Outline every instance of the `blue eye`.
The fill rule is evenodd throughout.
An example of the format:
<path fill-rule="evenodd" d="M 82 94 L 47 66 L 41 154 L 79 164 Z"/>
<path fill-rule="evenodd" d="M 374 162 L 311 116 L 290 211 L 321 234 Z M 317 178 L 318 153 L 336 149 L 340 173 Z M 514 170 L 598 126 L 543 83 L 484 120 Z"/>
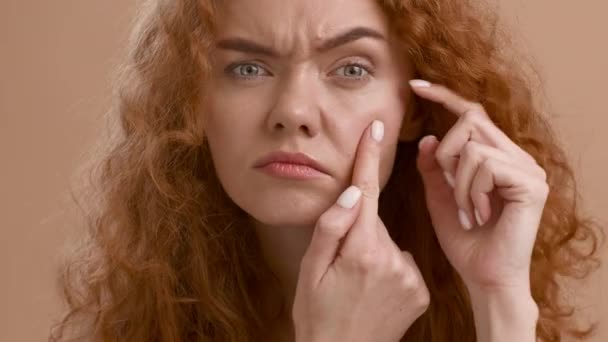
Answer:
<path fill-rule="evenodd" d="M 359 78 L 364 77 L 365 75 L 369 73 L 369 72 L 365 66 L 359 64 L 353 63 L 352 63 L 339 68 L 337 70 L 344 69 L 344 76 L 347 77 L 352 78 L 350 77 Z"/>
<path fill-rule="evenodd" d="M 233 77 L 243 79 L 251 79 L 263 76 L 273 76 L 265 68 L 258 64 L 254 63 L 234 63 L 225 68 L 225 72 Z M 351 80 L 360 80 L 368 78 L 371 75 L 373 75 L 373 69 L 370 67 L 360 63 L 355 62 L 351 62 L 335 70 L 339 76 Z M 338 71 L 343 70 L 343 73 Z"/>
<path fill-rule="evenodd" d="M 253 78 L 260 76 L 264 76 L 271 75 L 264 68 L 257 64 L 253 63 L 242 63 L 240 64 L 236 63 L 228 66 L 226 70 L 229 74 L 238 78 L 244 78 L 248 79 Z M 265 72 L 267 74 L 260 74 Z"/>
<path fill-rule="evenodd" d="M 364 79 L 374 74 L 371 68 L 367 66 L 360 63 L 350 63 L 335 70 L 343 70 L 343 74 L 339 73 L 338 72 L 339 76 L 351 79 L 357 80 Z"/>

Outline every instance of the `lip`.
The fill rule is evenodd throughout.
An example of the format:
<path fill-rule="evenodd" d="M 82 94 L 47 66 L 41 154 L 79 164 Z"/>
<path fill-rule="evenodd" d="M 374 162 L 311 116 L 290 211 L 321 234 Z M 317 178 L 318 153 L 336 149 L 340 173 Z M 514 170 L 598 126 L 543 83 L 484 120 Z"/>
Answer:
<path fill-rule="evenodd" d="M 303 153 L 292 153 L 284 151 L 274 151 L 264 156 L 256 161 L 253 168 L 258 168 L 260 169 L 267 168 L 278 165 L 291 166 L 292 168 L 300 166 L 308 167 L 310 171 L 316 171 L 327 175 L 328 173 L 326 169 L 318 162 L 314 159 Z"/>

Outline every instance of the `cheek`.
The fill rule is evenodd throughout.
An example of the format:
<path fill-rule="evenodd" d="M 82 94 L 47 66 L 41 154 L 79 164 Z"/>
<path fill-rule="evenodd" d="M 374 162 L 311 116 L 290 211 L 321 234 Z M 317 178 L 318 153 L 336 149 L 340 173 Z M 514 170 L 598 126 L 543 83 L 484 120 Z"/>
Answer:
<path fill-rule="evenodd" d="M 247 156 L 245 146 L 252 140 L 251 133 L 250 124 L 246 119 L 252 115 L 246 115 L 238 110 L 238 101 L 228 100 L 223 100 L 221 95 L 214 95 L 216 100 L 210 101 L 207 105 L 205 111 L 202 115 L 205 115 L 205 126 L 204 128 L 211 152 L 214 165 L 219 178 L 224 187 L 229 187 L 232 182 L 240 176 L 237 168 L 231 167 L 238 161 L 246 161 Z"/>
<path fill-rule="evenodd" d="M 392 80 L 388 81 L 378 82 L 364 89 L 350 93 L 339 93 L 332 96 L 330 112 L 336 110 L 344 114 L 339 117 L 348 119 L 350 128 L 361 132 L 375 119 L 382 120 L 385 126 L 385 136 L 388 141 L 392 141 L 398 136 L 399 130 L 405 111 L 405 104 L 407 100 L 403 95 L 403 87 L 398 86 L 397 82 Z"/>
<path fill-rule="evenodd" d="M 379 177 L 381 187 L 384 187 L 390 176 L 394 162 L 401 124 L 404 117 L 405 107 L 403 100 L 394 89 L 383 89 L 378 91 L 369 92 L 364 100 L 357 97 L 350 97 L 349 105 L 344 107 L 349 108 L 350 112 L 345 115 L 341 116 L 340 122 L 336 122 L 337 131 L 340 136 L 340 141 L 339 146 L 344 146 L 343 155 L 348 156 L 351 161 L 351 169 L 354 164 L 359 143 L 363 133 L 372 122 L 376 119 L 380 120 L 384 123 L 385 131 L 382 147 Z"/>
<path fill-rule="evenodd" d="M 254 130 L 251 128 L 260 126 L 260 115 L 261 111 L 259 98 L 248 96 L 234 92 L 228 92 L 219 87 L 214 91 L 209 98 L 209 102 L 205 105 L 205 132 L 208 137 L 211 144 L 216 146 L 216 150 L 229 150 L 231 156 L 239 151 L 243 152 L 242 145 L 247 145 L 251 143 Z"/>

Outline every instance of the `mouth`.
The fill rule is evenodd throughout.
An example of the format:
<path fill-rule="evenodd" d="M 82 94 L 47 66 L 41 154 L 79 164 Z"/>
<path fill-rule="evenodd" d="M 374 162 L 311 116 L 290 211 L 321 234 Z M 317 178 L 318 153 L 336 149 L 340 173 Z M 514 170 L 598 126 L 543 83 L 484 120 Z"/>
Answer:
<path fill-rule="evenodd" d="M 256 162 L 254 168 L 264 172 L 269 175 L 280 178 L 299 180 L 308 180 L 321 177 L 328 175 L 326 169 L 317 161 L 305 154 L 301 153 L 293 153 L 282 151 L 275 151 L 263 157 Z"/>

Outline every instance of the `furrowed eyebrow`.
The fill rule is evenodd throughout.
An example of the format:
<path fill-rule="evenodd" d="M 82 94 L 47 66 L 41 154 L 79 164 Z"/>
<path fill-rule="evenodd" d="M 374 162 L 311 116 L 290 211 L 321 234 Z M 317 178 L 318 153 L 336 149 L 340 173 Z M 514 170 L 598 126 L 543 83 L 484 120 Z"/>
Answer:
<path fill-rule="evenodd" d="M 383 34 L 373 29 L 365 27 L 356 27 L 343 33 L 328 39 L 321 43 L 321 45 L 316 48 L 317 52 L 325 52 L 338 47 L 362 38 L 374 38 L 372 39 L 387 41 Z M 269 47 L 260 44 L 253 41 L 242 38 L 227 38 L 217 42 L 216 46 L 221 49 L 238 51 L 241 52 L 262 55 L 275 58 L 280 57 L 280 54 L 275 50 Z"/>

